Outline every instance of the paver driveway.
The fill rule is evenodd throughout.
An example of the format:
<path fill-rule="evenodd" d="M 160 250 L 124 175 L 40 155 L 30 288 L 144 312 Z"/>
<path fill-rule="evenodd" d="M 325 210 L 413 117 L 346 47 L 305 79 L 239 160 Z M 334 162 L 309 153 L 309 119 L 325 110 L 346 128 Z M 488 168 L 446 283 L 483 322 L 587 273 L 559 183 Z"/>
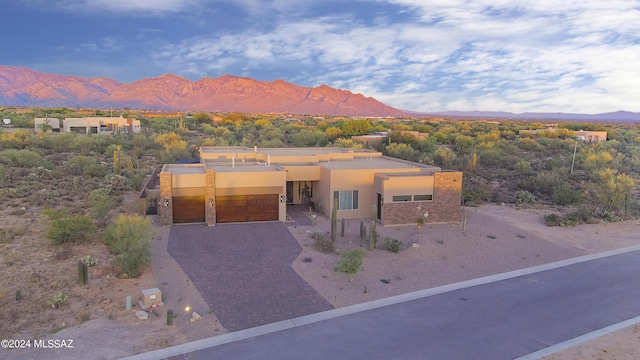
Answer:
<path fill-rule="evenodd" d="M 222 224 L 211 227 L 199 224 L 173 226 L 170 231 L 168 246 L 168 252 L 178 263 L 191 280 L 224 327 L 230 331 L 235 331 L 332 309 L 332 305 L 322 297 L 293 270 L 291 264 L 303 249 L 281 222 L 265 222 L 263 223 Z"/>

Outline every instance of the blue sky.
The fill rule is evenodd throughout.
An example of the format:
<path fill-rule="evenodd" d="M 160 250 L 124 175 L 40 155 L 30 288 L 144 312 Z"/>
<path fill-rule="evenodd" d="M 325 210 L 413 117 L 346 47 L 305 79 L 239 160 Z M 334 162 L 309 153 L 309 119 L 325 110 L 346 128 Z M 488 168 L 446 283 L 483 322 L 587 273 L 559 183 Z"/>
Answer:
<path fill-rule="evenodd" d="M 314 87 L 323 84 L 371 96 L 396 108 L 419 111 L 474 110 L 524 112 L 563 112 L 598 113 L 621 110 L 640 111 L 640 0 L 524 0 L 520 1 L 408 0 L 73 0 L 0 0 L 4 33 L 0 64 L 26 67 L 45 72 L 88 77 L 107 77 L 126 82 L 173 73 L 193 80 L 229 74 L 270 81 L 280 79 L 304 86 Z"/>

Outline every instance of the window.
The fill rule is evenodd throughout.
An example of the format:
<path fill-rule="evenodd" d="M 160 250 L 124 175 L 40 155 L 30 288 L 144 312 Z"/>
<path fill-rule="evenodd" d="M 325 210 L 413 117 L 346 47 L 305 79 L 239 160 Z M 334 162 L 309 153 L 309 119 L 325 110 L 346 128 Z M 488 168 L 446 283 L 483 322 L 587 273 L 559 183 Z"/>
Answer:
<path fill-rule="evenodd" d="M 433 199 L 433 195 L 431 194 L 428 195 L 426 194 L 424 195 L 414 195 L 413 200 L 416 201 L 432 201 Z"/>
<path fill-rule="evenodd" d="M 412 198 L 411 195 L 395 195 L 397 196 L 393 196 L 393 202 L 402 202 L 411 201 Z"/>
<path fill-rule="evenodd" d="M 358 210 L 358 190 L 347 190 L 345 191 L 334 191 L 334 199 L 338 200 L 338 210 Z"/>

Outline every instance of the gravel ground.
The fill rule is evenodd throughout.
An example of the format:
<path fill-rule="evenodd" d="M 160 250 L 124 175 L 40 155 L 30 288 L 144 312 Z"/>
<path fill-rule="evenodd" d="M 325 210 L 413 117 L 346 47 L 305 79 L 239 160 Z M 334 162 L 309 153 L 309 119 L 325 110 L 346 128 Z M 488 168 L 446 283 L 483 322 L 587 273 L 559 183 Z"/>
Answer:
<path fill-rule="evenodd" d="M 586 250 L 552 242 L 533 231 L 527 231 L 506 222 L 497 222 L 493 214 L 488 214 L 483 206 L 482 211 L 474 208 L 468 210 L 466 224 L 441 224 L 425 225 L 418 234 L 417 226 L 376 226 L 379 234 L 378 250 L 367 252 L 361 269 L 350 282 L 350 276 L 334 271 L 334 267 L 340 258 L 338 254 L 322 254 L 312 247 L 311 231 L 322 231 L 326 236 L 331 223 L 326 219 L 320 217 L 316 226 L 290 228 L 304 249 L 293 265 L 297 272 L 334 306 L 341 307 L 475 278 L 557 261 L 586 254 Z M 338 251 L 360 247 L 359 230 L 360 220 L 350 220 L 346 222 L 344 237 L 338 237 Z M 404 249 L 396 254 L 382 249 L 386 237 L 403 241 Z"/>
<path fill-rule="evenodd" d="M 333 270 L 339 258 L 338 254 L 323 254 L 313 249 L 312 231 L 319 231 L 327 235 L 331 225 L 327 219 L 318 217 L 316 226 L 288 226 L 291 232 L 304 248 L 292 265 L 299 275 L 334 306 L 341 307 L 424 289 L 446 284 L 628 246 L 640 244 L 638 220 L 620 223 L 583 225 L 573 228 L 552 228 L 542 225 L 541 217 L 550 210 L 525 209 L 521 210 L 508 206 L 484 205 L 465 210 L 467 220 L 464 226 L 448 224 L 424 225 L 419 235 L 416 226 L 384 227 L 377 225 L 380 250 L 368 251 L 361 269 L 353 278 Z M 177 264 L 166 252 L 169 228 L 162 228 L 154 243 L 153 272 L 144 278 L 140 285 L 146 287 L 159 287 L 163 293 L 165 308 L 145 322 L 137 320 L 133 315 L 124 313 L 114 320 L 99 318 L 46 336 L 45 339 L 75 339 L 74 349 L 46 349 L 0 353 L 0 358 L 23 359 L 48 358 L 83 359 L 87 358 L 112 359 L 226 333 L 197 290 Z M 612 334 L 564 351 L 551 359 L 637 359 L 639 338 L 637 328 Z M 346 221 L 345 236 L 338 238 L 338 251 L 360 247 L 359 230 L 360 220 Z M 381 249 L 385 237 L 402 240 L 405 249 L 396 254 Z M 174 326 L 166 327 L 166 311 L 170 307 L 178 314 Z M 191 323 L 189 315 L 182 310 L 187 306 L 198 312 L 204 319 Z"/>

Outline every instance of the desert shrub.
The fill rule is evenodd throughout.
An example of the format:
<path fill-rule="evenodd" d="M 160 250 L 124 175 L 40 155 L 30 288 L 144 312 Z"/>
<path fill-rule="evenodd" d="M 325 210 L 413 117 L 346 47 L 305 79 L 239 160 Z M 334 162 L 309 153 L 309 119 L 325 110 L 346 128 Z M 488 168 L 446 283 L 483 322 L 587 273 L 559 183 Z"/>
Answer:
<path fill-rule="evenodd" d="M 27 149 L 9 149 L 0 151 L 0 159 L 4 159 L 3 162 L 10 166 L 16 167 L 29 168 L 38 166 L 43 160 L 41 154 L 35 151 Z"/>
<path fill-rule="evenodd" d="M 138 172 L 128 172 L 126 175 L 128 178 L 131 185 L 131 189 L 135 191 L 140 191 L 142 188 L 146 175 L 142 173 Z"/>
<path fill-rule="evenodd" d="M 95 226 L 92 219 L 86 215 L 66 216 L 66 213 L 60 212 L 49 216 L 49 223 L 47 227 L 46 236 L 54 245 L 72 242 L 77 243 L 84 241 L 92 234 L 95 232 Z"/>
<path fill-rule="evenodd" d="M 532 204 L 536 199 L 534 195 L 528 191 L 524 190 L 519 190 L 514 193 L 515 204 Z"/>
<path fill-rule="evenodd" d="M 66 294 L 62 293 L 59 293 L 55 295 L 47 302 L 53 307 L 51 308 L 57 309 L 67 301 L 68 297 Z"/>
<path fill-rule="evenodd" d="M 9 228 L 8 229 L 2 228 L 0 228 L 0 243 L 8 243 L 12 241 L 15 237 L 15 235 L 13 231 L 13 229 Z"/>
<path fill-rule="evenodd" d="M 561 217 L 558 215 L 554 213 L 550 214 L 548 214 L 544 216 L 544 222 L 546 226 L 560 226 L 561 222 Z"/>
<path fill-rule="evenodd" d="M 116 220 L 105 229 L 104 241 L 109 247 L 111 253 L 115 255 L 114 264 L 116 266 L 130 277 L 138 277 L 146 267 L 149 266 L 151 259 L 151 241 L 153 234 L 150 219 L 145 217 L 120 215 Z"/>
<path fill-rule="evenodd" d="M 94 158 L 82 155 L 79 155 L 74 157 L 68 161 L 67 166 L 72 174 L 79 175 L 85 175 L 93 177 L 102 177 L 106 175 L 106 171 Z"/>
<path fill-rule="evenodd" d="M 565 184 L 560 184 L 554 188 L 552 198 L 553 203 L 560 205 L 566 205 L 578 203 L 582 200 L 581 191 L 572 189 L 569 185 Z"/>
<path fill-rule="evenodd" d="M 403 245 L 402 241 L 401 241 L 387 237 L 386 237 L 384 241 L 384 246 L 386 250 L 394 253 L 398 253 L 401 249 Z"/>
<path fill-rule="evenodd" d="M 598 217 L 608 222 L 617 222 L 622 221 L 622 218 L 618 215 L 612 212 L 608 211 L 603 211 L 598 214 Z"/>
<path fill-rule="evenodd" d="M 480 177 L 468 175 L 467 173 L 463 173 L 463 203 L 466 205 L 475 205 L 480 204 L 487 201 L 490 197 L 490 188 Z"/>
<path fill-rule="evenodd" d="M 355 274 L 362 265 L 364 257 L 366 253 L 363 249 L 351 249 L 353 250 L 344 251 L 341 256 L 341 258 L 337 264 L 335 268 L 336 271 L 344 273 L 351 275 Z"/>
<path fill-rule="evenodd" d="M 313 245 L 315 249 L 324 253 L 333 253 L 335 250 L 335 241 L 330 238 L 325 237 L 321 232 L 316 231 L 311 235 L 314 240 L 314 245 Z"/>
<path fill-rule="evenodd" d="M 522 149 L 529 150 L 534 150 L 539 148 L 540 146 L 536 140 L 529 138 L 519 138 L 517 142 L 517 146 Z"/>
<path fill-rule="evenodd" d="M 98 225 L 102 227 L 105 226 L 108 221 L 110 212 L 116 205 L 113 199 L 113 197 L 108 194 L 106 189 L 102 188 L 94 190 L 90 193 L 90 201 L 92 209 L 92 213 L 95 220 Z"/>

